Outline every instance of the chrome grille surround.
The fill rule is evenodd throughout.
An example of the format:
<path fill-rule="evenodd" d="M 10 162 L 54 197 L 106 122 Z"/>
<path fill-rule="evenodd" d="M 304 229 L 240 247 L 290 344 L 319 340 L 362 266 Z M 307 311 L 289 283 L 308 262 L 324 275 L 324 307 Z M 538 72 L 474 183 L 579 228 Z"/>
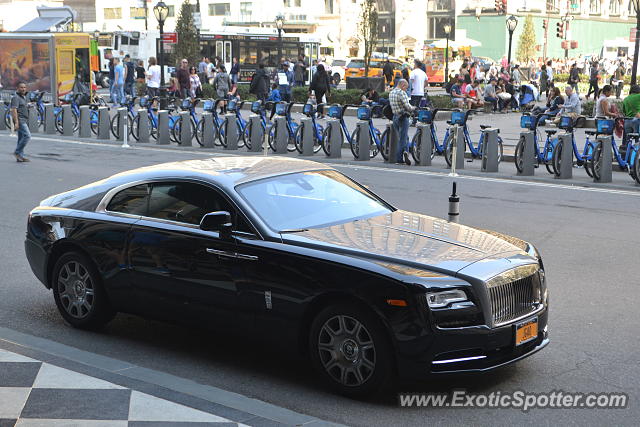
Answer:
<path fill-rule="evenodd" d="M 513 322 L 535 313 L 543 308 L 542 299 L 542 287 L 540 273 L 540 268 L 538 264 L 531 264 L 514 268 L 498 275 L 487 281 L 487 289 L 491 307 L 492 326 L 496 327 Z"/>

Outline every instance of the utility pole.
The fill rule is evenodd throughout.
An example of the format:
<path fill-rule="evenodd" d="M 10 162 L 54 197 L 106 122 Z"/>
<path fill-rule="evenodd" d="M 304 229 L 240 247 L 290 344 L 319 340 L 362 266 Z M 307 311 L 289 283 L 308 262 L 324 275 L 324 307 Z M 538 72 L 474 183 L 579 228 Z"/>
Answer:
<path fill-rule="evenodd" d="M 548 33 L 549 23 L 549 19 L 548 17 L 543 20 L 544 35 L 543 56 L 543 62 L 546 63 L 547 52 L 548 42 Z"/>
<path fill-rule="evenodd" d="M 635 85 L 637 81 L 637 75 L 638 59 L 640 48 L 640 0 L 632 0 L 636 10 L 636 35 L 634 49 L 634 56 L 632 70 L 631 81 L 631 85 Z"/>
<path fill-rule="evenodd" d="M 144 19 L 145 31 L 149 30 L 148 29 L 148 5 L 147 0 L 143 0 L 144 10 Z"/>

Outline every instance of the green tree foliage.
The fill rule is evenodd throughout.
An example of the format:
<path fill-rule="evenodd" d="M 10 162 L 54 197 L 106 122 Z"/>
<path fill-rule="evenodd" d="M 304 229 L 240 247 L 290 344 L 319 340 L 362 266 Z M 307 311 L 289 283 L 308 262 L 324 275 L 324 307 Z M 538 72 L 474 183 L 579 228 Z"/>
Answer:
<path fill-rule="evenodd" d="M 523 30 L 519 39 L 516 53 L 516 57 L 519 62 L 524 64 L 531 59 L 535 59 L 537 57 L 536 46 L 536 38 L 532 16 L 528 15 L 525 19 Z"/>
<path fill-rule="evenodd" d="M 185 57 L 193 66 L 198 63 L 201 55 L 199 46 L 197 30 L 194 24 L 192 12 L 192 8 L 188 0 L 185 0 L 181 6 L 179 14 L 177 18 L 175 30 L 179 39 L 175 47 L 175 57 L 178 62 Z"/>
<path fill-rule="evenodd" d="M 360 37 L 364 42 L 364 49 L 365 77 L 368 77 L 369 66 L 372 53 L 375 47 L 378 34 L 378 16 L 376 0 L 363 0 L 361 7 L 360 20 L 358 24 L 358 30 Z"/>

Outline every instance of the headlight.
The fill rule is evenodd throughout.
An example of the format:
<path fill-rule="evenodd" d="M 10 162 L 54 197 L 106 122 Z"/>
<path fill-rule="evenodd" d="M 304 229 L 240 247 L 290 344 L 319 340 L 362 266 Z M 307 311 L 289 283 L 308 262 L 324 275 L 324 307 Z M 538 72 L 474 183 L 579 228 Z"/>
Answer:
<path fill-rule="evenodd" d="M 427 293 L 427 298 L 428 304 L 430 308 L 440 308 L 445 307 L 452 303 L 466 301 L 467 297 L 464 291 L 455 289 L 456 290 L 448 290 L 439 292 Z"/>

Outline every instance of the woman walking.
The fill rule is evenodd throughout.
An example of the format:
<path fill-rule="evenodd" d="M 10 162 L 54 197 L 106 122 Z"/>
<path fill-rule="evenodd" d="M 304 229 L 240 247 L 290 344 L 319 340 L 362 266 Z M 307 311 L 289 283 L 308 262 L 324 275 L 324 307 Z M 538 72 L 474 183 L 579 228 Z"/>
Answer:
<path fill-rule="evenodd" d="M 330 97 L 330 84 L 328 75 L 325 70 L 323 65 L 319 64 L 313 77 L 309 89 L 309 94 L 310 96 L 313 90 L 317 104 L 321 104 L 324 96 Z M 319 118 L 324 118 L 323 110 L 322 106 L 319 106 L 318 109 Z"/>
<path fill-rule="evenodd" d="M 545 94 L 545 98 L 548 99 L 549 95 L 549 84 L 548 75 L 546 67 L 546 65 L 542 64 L 539 79 L 540 91 L 541 95 L 543 93 Z"/>
<path fill-rule="evenodd" d="M 189 71 L 190 71 L 190 95 L 192 99 L 194 99 L 200 96 L 202 89 L 202 85 L 199 76 L 197 72 L 197 68 L 194 66 L 192 66 Z"/>
<path fill-rule="evenodd" d="M 224 99 L 220 102 L 221 112 L 226 112 L 226 100 L 228 96 L 231 86 L 231 79 L 227 73 L 224 65 L 220 64 L 218 68 L 218 72 L 214 79 L 214 86 L 218 99 Z"/>

